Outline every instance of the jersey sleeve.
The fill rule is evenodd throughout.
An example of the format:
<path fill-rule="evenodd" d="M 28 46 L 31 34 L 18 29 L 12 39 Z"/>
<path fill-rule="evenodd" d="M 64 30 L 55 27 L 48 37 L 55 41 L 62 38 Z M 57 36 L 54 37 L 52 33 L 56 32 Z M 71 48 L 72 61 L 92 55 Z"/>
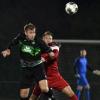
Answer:
<path fill-rule="evenodd" d="M 21 37 L 21 34 L 19 34 L 14 38 L 12 39 L 8 45 L 8 47 L 6 48 L 10 49 L 14 46 L 18 44 Z"/>

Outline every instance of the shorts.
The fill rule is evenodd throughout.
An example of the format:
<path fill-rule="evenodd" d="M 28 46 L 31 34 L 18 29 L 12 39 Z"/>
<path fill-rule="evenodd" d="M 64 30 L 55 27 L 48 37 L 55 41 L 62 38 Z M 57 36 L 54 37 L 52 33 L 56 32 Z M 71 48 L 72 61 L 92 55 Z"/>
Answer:
<path fill-rule="evenodd" d="M 77 79 L 77 85 L 83 86 L 87 86 L 89 84 L 87 78 L 85 74 L 81 74 L 80 76 L 81 77 Z"/>
<path fill-rule="evenodd" d="M 28 88 L 33 85 L 33 81 L 34 82 L 38 83 L 41 79 L 42 80 L 46 79 L 45 70 L 44 72 L 44 67 L 43 63 L 40 64 L 34 67 L 27 67 L 21 68 L 21 72 L 20 81 L 20 88 Z"/>
<path fill-rule="evenodd" d="M 63 91 L 61 90 L 63 89 L 67 86 L 69 86 L 69 85 L 63 78 L 60 74 L 55 74 L 50 77 L 47 77 L 48 81 L 49 88 L 52 88 L 59 91 Z M 34 88 L 33 93 L 34 95 L 39 96 L 41 93 L 41 89 L 40 91 L 39 85 L 36 85 Z"/>

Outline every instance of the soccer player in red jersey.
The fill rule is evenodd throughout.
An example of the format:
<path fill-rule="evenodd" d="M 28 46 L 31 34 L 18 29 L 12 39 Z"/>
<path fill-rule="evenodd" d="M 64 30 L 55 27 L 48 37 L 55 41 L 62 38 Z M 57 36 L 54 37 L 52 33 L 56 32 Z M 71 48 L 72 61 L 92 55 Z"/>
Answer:
<path fill-rule="evenodd" d="M 48 82 L 49 88 L 52 88 L 62 92 L 68 96 L 69 96 L 70 100 L 78 100 L 77 97 L 73 91 L 70 86 L 63 78 L 60 74 L 58 68 L 58 63 L 59 49 L 59 45 L 58 47 L 57 43 L 53 42 L 53 35 L 50 31 L 46 31 L 43 35 L 43 41 L 51 48 L 55 55 L 55 59 L 51 60 L 47 53 L 43 54 L 42 56 L 45 60 L 46 73 Z M 40 89 L 38 85 L 38 83 L 34 88 L 33 92 L 31 96 L 30 100 L 37 100 L 37 99 L 41 93 Z"/>

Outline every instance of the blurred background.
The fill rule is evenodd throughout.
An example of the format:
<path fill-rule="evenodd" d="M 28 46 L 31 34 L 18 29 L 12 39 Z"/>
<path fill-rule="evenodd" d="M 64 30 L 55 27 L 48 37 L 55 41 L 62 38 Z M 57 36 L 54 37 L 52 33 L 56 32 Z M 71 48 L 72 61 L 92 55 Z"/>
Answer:
<path fill-rule="evenodd" d="M 28 23 L 31 22 L 35 24 L 37 28 L 37 34 L 41 36 L 41 35 L 44 31 L 49 30 L 54 33 L 55 38 L 58 39 L 65 39 L 65 40 L 69 39 L 90 40 L 99 40 L 100 38 L 100 1 L 98 0 L 0 0 L 0 51 L 1 51 L 7 47 L 7 45 L 11 39 L 15 37 L 18 33 L 23 32 L 23 26 Z M 62 46 L 60 51 L 59 64 L 59 69 L 62 75 L 71 85 L 74 91 L 76 91 L 76 87 L 73 68 L 73 64 L 74 60 L 79 54 L 79 50 L 82 48 L 86 48 L 88 52 L 88 56 L 90 64 L 95 68 L 100 69 L 100 44 L 86 44 L 88 43 L 83 44 L 77 43 L 78 44 L 72 43 L 62 43 Z M 14 51 L 11 56 L 5 59 L 1 58 L 0 59 L 0 100 L 19 100 L 18 97 L 19 77 L 19 69 L 20 67 L 19 63 L 18 48 L 14 48 L 13 51 Z M 92 100 L 99 100 L 100 96 L 100 77 L 94 75 L 90 72 L 88 72 L 88 78 L 90 82 L 91 88 L 91 94 Z M 77 3 L 79 7 L 78 13 L 77 13 L 73 15 L 68 15 L 65 11 L 65 4 L 70 1 L 72 1 Z M 55 91 L 54 92 L 57 99 L 58 100 L 66 100 L 66 96 L 59 92 Z"/>

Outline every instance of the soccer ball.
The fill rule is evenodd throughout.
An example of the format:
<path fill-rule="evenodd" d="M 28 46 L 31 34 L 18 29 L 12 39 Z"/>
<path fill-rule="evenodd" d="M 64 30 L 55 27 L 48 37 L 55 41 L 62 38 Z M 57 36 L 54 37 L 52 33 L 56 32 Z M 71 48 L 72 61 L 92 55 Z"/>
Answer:
<path fill-rule="evenodd" d="M 66 10 L 67 14 L 71 14 L 71 15 L 76 13 L 78 10 L 78 5 L 76 3 L 72 2 L 68 2 L 65 6 L 65 12 Z"/>

